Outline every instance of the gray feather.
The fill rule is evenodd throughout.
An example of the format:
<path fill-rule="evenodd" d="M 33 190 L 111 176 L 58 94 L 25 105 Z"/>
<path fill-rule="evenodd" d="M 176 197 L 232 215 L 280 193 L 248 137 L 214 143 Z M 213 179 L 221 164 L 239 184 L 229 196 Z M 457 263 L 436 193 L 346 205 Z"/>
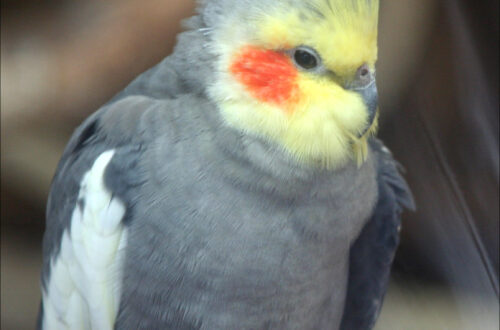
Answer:
<path fill-rule="evenodd" d="M 405 181 L 399 173 L 398 166 L 387 148 L 378 140 L 374 138 L 370 142 L 370 147 L 377 160 L 378 200 L 372 216 L 353 245 L 350 251 L 350 262 L 349 279 L 344 313 L 341 326 L 341 330 L 360 329 L 372 329 L 380 312 L 387 288 L 391 266 L 397 248 L 399 244 L 399 235 L 401 224 L 401 214 L 404 209 L 415 210 L 415 204 L 411 193 Z"/>
<path fill-rule="evenodd" d="M 348 250 L 351 243 L 349 237 L 356 237 L 373 208 L 376 195 L 375 167 L 370 160 L 360 170 L 353 164 L 334 174 L 308 168 L 296 163 L 274 145 L 223 126 L 214 106 L 208 100 L 186 95 L 173 100 L 158 100 L 136 96 L 126 97 L 108 105 L 82 125 L 68 147 L 53 184 L 48 216 L 45 259 L 56 251 L 62 230 L 76 201 L 77 185 L 82 174 L 100 152 L 110 148 L 118 148 L 117 154 L 106 172 L 106 185 L 126 202 L 130 241 L 127 245 L 122 300 L 117 322 L 117 328 L 139 329 L 203 327 L 207 329 L 228 327 L 251 328 L 296 326 L 301 329 L 312 325 L 339 324 L 347 279 Z M 96 127 L 88 138 L 84 133 L 91 125 Z M 47 266 L 44 276 L 50 276 Z M 68 192 L 65 198 L 60 192 Z"/>
<path fill-rule="evenodd" d="M 278 146 L 264 139 L 241 133 L 223 124 L 215 105 L 205 94 L 205 86 L 213 77 L 215 55 L 202 46 L 211 38 L 203 29 L 215 22 L 221 10 L 215 2 L 208 2 L 199 15 L 187 23 L 194 29 L 181 34 L 175 53 L 139 77 L 78 128 L 65 151 L 52 185 L 47 214 L 47 230 L 44 240 L 44 265 L 42 277 L 44 284 L 50 275 L 49 258 L 58 254 L 63 230 L 68 226 L 71 213 L 77 202 L 78 186 L 82 177 L 99 154 L 108 149 L 115 149 L 116 153 L 106 171 L 105 183 L 127 206 L 126 221 L 128 233 L 121 299 L 116 329 L 206 329 L 239 328 L 336 329 L 340 325 L 347 287 L 349 267 L 349 250 L 371 216 L 377 201 L 377 152 L 373 153 L 361 168 L 352 163 L 334 172 L 311 168 L 295 161 Z"/>

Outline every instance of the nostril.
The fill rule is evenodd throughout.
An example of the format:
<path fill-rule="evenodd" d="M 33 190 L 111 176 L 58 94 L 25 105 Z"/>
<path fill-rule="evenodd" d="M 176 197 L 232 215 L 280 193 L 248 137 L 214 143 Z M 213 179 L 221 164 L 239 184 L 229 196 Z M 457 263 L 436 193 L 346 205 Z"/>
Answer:
<path fill-rule="evenodd" d="M 373 79 L 374 78 L 372 72 L 367 64 L 364 64 L 358 68 L 355 79 L 354 84 L 360 87 L 368 85 Z"/>
<path fill-rule="evenodd" d="M 363 89 L 372 84 L 375 80 L 375 72 L 371 69 L 369 65 L 365 63 L 364 65 L 359 66 L 355 73 L 355 76 L 351 78 L 351 80 L 346 83 L 345 88 L 358 90 Z"/>
<path fill-rule="evenodd" d="M 370 74 L 370 70 L 367 64 L 364 64 L 358 68 L 357 73 L 358 77 L 361 78 L 365 78 L 369 76 Z"/>

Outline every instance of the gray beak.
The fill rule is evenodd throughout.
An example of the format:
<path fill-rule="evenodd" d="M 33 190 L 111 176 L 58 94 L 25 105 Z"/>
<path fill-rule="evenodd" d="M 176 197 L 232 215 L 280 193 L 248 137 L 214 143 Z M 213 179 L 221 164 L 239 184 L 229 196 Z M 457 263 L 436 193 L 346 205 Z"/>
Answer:
<path fill-rule="evenodd" d="M 366 127 L 359 135 L 361 138 L 366 132 L 372 125 L 376 117 L 378 106 L 378 93 L 377 89 L 375 76 L 375 72 L 370 70 L 370 69 L 365 63 L 357 70 L 356 75 L 353 80 L 348 84 L 347 88 L 360 94 L 362 98 L 368 109 L 368 122 Z"/>
<path fill-rule="evenodd" d="M 362 97 L 368 109 L 368 114 L 369 114 L 367 126 L 360 136 L 364 135 L 371 126 L 376 116 L 378 107 L 378 93 L 375 79 L 373 82 L 369 85 L 362 89 L 356 90 Z"/>

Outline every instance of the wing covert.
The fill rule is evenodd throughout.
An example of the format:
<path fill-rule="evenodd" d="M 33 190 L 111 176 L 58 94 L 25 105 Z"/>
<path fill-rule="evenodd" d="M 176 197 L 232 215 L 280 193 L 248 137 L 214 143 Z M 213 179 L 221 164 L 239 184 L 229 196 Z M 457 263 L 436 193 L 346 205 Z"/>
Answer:
<path fill-rule="evenodd" d="M 42 271 L 42 303 L 37 327 L 42 329 L 63 328 L 76 329 L 83 328 L 112 329 L 119 306 L 122 265 L 127 238 L 127 220 L 130 215 L 129 194 L 132 187 L 140 185 L 141 177 L 138 173 L 137 168 L 143 149 L 143 136 L 138 134 L 140 123 L 138 119 L 147 107 L 144 99 L 128 98 L 102 109 L 91 116 L 76 130 L 65 151 L 59 164 L 51 187 L 46 214 L 46 229 L 43 245 L 44 261 Z M 121 127 L 109 125 L 118 121 L 112 115 L 122 115 Z M 118 107 L 123 112 L 113 111 Z M 109 132 L 117 135 L 111 137 Z"/>

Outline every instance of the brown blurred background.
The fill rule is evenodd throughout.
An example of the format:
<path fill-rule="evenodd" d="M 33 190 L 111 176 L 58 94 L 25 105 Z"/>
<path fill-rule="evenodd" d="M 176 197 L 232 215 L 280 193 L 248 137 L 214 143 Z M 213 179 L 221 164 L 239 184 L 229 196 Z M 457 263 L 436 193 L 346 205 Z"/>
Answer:
<path fill-rule="evenodd" d="M 402 242 L 395 264 L 391 286 L 377 329 L 498 329 L 499 143 L 498 68 L 498 0 L 437 0 L 381 0 L 380 47 L 378 78 L 381 97 L 382 121 L 380 134 L 406 169 L 406 175 L 416 196 L 418 212 L 405 215 Z M 40 297 L 39 276 L 45 204 L 49 187 L 57 162 L 72 131 L 82 120 L 124 87 L 138 74 L 168 55 L 180 30 L 180 19 L 193 14 L 193 1 L 183 0 L 98 0 L 1 1 L 1 329 L 33 329 Z"/>

